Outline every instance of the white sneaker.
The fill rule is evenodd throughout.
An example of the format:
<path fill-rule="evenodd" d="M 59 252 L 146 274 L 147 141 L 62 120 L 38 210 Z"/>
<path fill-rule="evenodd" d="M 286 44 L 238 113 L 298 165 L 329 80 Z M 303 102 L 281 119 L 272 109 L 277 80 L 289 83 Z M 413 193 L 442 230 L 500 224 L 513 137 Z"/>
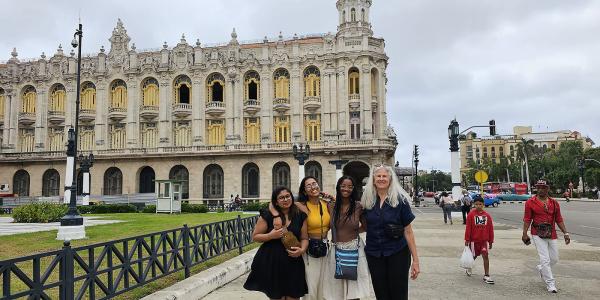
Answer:
<path fill-rule="evenodd" d="M 493 279 L 489 276 L 484 276 L 483 279 L 484 282 L 488 284 L 493 284 L 495 283 Z"/>
<path fill-rule="evenodd" d="M 558 292 L 556 287 L 550 286 L 552 287 L 549 287 L 547 288 L 548 292 L 552 293 L 556 293 Z"/>
<path fill-rule="evenodd" d="M 467 276 L 472 276 L 472 268 L 467 268 L 466 267 L 465 272 Z"/>

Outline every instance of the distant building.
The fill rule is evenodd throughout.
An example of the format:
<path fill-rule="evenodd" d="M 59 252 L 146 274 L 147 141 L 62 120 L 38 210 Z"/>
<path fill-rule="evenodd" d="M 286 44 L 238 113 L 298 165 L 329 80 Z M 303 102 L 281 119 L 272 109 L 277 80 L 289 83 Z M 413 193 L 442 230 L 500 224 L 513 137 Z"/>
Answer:
<path fill-rule="evenodd" d="M 516 159 L 517 155 L 517 145 L 522 139 L 529 140 L 534 140 L 534 148 L 551 149 L 558 149 L 561 143 L 568 141 L 581 141 L 584 149 L 592 147 L 595 143 L 588 137 L 583 137 L 578 131 L 564 130 L 548 132 L 533 132 L 532 126 L 514 126 L 512 135 L 502 135 L 478 137 L 474 132 L 469 132 L 464 139 L 460 140 L 461 174 L 463 174 L 470 169 L 468 165 L 469 160 L 478 163 L 485 159 L 489 159 L 498 162 L 504 157 L 511 157 Z"/>

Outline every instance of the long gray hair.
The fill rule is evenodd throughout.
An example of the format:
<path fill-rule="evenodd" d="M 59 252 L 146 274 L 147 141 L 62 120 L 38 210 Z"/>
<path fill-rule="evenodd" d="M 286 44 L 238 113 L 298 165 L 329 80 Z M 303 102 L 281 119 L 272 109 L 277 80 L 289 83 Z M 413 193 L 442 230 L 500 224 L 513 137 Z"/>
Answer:
<path fill-rule="evenodd" d="M 387 193 L 387 198 L 386 200 L 390 206 L 395 207 L 402 201 L 403 203 L 409 204 L 410 195 L 404 190 L 400 184 L 398 179 L 392 167 L 384 165 L 379 165 L 373 167 L 370 175 L 365 186 L 361 200 L 363 207 L 367 209 L 372 209 L 376 202 L 377 196 L 377 192 L 376 188 L 374 184 L 374 176 L 376 172 L 383 169 L 387 172 L 390 179 L 390 184 Z"/>

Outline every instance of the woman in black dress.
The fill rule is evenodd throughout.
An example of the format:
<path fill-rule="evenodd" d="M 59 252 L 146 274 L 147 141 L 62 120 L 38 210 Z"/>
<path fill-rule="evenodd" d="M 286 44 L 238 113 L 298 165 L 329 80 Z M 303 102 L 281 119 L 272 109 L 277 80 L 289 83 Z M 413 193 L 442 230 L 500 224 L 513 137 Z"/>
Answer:
<path fill-rule="evenodd" d="M 258 250 L 253 260 L 250 273 L 244 285 L 245 289 L 263 292 L 271 299 L 298 299 L 308 293 L 308 289 L 305 277 L 304 263 L 301 255 L 306 252 L 308 245 L 308 239 L 306 215 L 297 209 L 291 191 L 284 187 L 280 187 L 273 190 L 271 202 L 279 214 L 274 216 L 267 210 L 262 211 L 254 229 L 253 236 L 253 241 L 263 243 Z M 300 242 L 302 247 L 292 247 L 287 251 L 280 239 L 286 230 L 293 233 Z M 273 227 L 273 218 L 280 218 L 285 226 L 279 229 Z"/>

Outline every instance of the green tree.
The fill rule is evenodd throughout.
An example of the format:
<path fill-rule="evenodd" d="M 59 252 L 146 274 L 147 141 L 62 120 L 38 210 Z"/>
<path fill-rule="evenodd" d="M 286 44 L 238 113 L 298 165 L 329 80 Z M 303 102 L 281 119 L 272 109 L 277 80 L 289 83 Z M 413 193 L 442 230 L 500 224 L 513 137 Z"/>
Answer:
<path fill-rule="evenodd" d="M 451 190 L 452 186 L 451 175 L 443 172 L 439 170 L 433 170 L 425 175 L 420 175 L 418 180 L 419 182 L 419 188 L 425 191 L 447 190 Z"/>

